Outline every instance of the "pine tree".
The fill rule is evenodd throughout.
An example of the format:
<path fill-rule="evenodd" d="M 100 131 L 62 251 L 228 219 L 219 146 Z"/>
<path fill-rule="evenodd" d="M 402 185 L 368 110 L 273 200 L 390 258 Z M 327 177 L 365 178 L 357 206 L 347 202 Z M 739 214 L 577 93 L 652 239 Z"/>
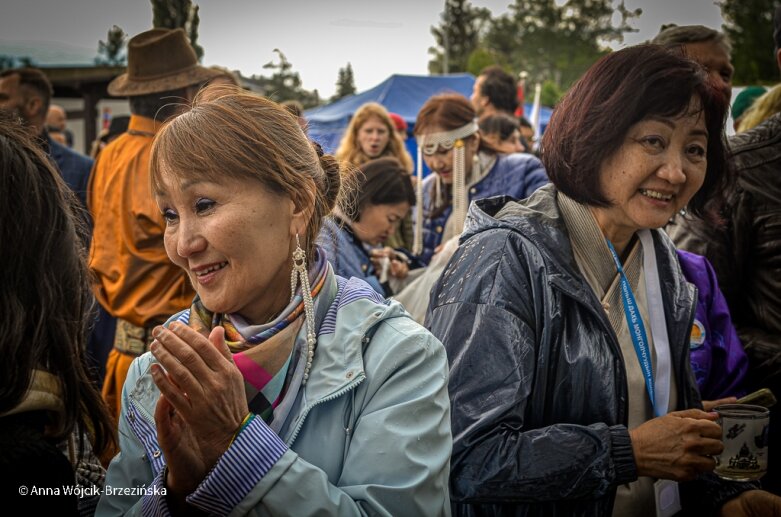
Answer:
<path fill-rule="evenodd" d="M 126 62 L 126 56 L 123 51 L 125 47 L 128 38 L 125 32 L 115 24 L 108 32 L 106 41 L 99 41 L 98 46 L 98 57 L 95 58 L 95 63 L 99 65 L 120 66 Z"/>
<path fill-rule="evenodd" d="M 188 36 L 191 45 L 195 51 L 199 61 L 202 59 L 204 52 L 203 48 L 197 44 L 199 20 L 199 6 L 193 5 L 191 0 L 151 0 L 153 11 L 153 27 L 170 29 L 183 28 Z"/>
<path fill-rule="evenodd" d="M 356 87 L 355 87 L 353 70 L 349 61 L 345 67 L 338 70 L 338 78 L 336 84 L 336 94 L 330 99 L 333 101 L 340 99 L 346 96 L 356 94 Z"/>
<path fill-rule="evenodd" d="M 321 102 L 317 90 L 309 91 L 304 89 L 299 74 L 293 70 L 292 64 L 288 61 L 286 57 L 279 49 L 275 48 L 273 52 L 277 54 L 279 61 L 266 63 L 262 68 L 273 71 L 271 77 L 253 75 L 250 79 L 262 89 L 267 97 L 277 102 L 289 100 L 297 100 L 306 108 L 317 106 Z"/>
<path fill-rule="evenodd" d="M 439 26 L 430 28 L 437 45 L 428 49 L 433 58 L 429 62 L 428 68 L 431 74 L 462 72 L 467 70 L 469 57 L 478 46 L 482 30 L 490 19 L 490 11 L 485 8 L 478 8 L 473 6 L 466 0 L 446 0 L 444 11 L 441 16 L 442 20 Z"/>

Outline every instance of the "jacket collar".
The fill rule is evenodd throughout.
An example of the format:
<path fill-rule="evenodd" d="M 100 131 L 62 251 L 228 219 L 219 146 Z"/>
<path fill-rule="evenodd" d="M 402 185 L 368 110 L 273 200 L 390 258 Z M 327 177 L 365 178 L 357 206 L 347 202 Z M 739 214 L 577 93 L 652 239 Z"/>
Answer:
<path fill-rule="evenodd" d="M 535 191 L 532 196 L 521 202 L 509 196 L 498 196 L 475 201 L 470 208 L 461 242 L 475 234 L 489 229 L 504 228 L 519 234 L 533 242 L 535 246 L 543 252 L 549 262 L 551 281 L 559 288 L 582 300 L 589 299 L 590 288 L 579 273 L 564 220 L 555 200 L 557 190 L 551 183 Z"/>
<path fill-rule="evenodd" d="M 138 115 L 132 114 L 128 126 L 128 133 L 132 134 L 154 136 L 163 124 L 156 120 Z"/>
<path fill-rule="evenodd" d="M 548 263 L 552 284 L 562 291 L 583 301 L 588 301 L 598 305 L 595 295 L 580 273 L 574 258 L 567 228 L 556 200 L 557 189 L 551 183 L 535 191 L 532 196 L 520 202 L 508 196 L 500 196 L 478 200 L 471 205 L 461 242 L 478 233 L 491 229 L 504 228 L 519 234 L 533 242 L 545 256 Z M 674 245 L 662 230 L 658 229 L 652 231 L 661 282 L 669 291 L 674 306 L 665 308 L 669 312 L 692 309 L 695 298 L 692 287 L 685 281 L 678 264 Z"/>

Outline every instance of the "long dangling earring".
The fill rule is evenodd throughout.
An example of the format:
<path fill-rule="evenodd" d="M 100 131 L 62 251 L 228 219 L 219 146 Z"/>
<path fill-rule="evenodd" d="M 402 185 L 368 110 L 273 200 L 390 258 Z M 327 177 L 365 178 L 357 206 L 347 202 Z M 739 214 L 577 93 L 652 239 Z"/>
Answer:
<path fill-rule="evenodd" d="M 314 328 L 314 316 L 313 303 L 306 262 L 306 254 L 300 245 L 299 235 L 296 233 L 296 248 L 293 253 L 292 258 L 293 265 L 291 273 L 291 302 L 295 297 L 296 291 L 299 280 L 301 284 L 301 288 L 304 305 L 305 316 L 307 331 L 307 346 L 306 365 L 303 376 L 303 385 L 307 383 L 312 364 L 316 342 L 316 336 Z"/>

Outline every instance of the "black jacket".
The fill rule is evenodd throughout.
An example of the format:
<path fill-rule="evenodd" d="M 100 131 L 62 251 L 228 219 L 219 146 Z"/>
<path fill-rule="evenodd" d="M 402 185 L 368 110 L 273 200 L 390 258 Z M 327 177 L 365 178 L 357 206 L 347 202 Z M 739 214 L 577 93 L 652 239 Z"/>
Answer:
<path fill-rule="evenodd" d="M 555 189 L 548 185 L 516 207 L 515 213 L 500 220 L 493 217 L 511 199 L 502 196 L 473 203 L 460 246 L 432 292 L 426 326 L 446 345 L 451 368 L 449 385 L 454 443 L 450 484 L 454 515 L 611 515 L 616 487 L 638 478 L 627 426 L 628 401 L 626 375 L 617 338 L 598 299 L 579 272 L 555 198 Z M 676 410 L 701 406 L 688 358 L 688 344 L 696 296 L 695 289 L 683 279 L 671 241 L 660 231 L 653 232 L 660 278 L 663 286 L 672 364 L 678 387 Z M 721 484 L 711 475 L 681 487 L 684 505 L 693 489 L 701 516 L 749 486 Z"/>
<path fill-rule="evenodd" d="M 726 224 L 721 228 L 692 217 L 676 218 L 676 225 L 667 230 L 679 247 L 706 256 L 715 268 L 720 287 L 727 301 L 733 322 L 750 361 L 750 370 L 746 380 L 749 392 L 760 388 L 770 388 L 778 398 L 781 394 L 781 260 L 781 112 L 749 131 L 735 135 L 730 140 L 732 157 L 731 164 L 735 169 L 737 180 L 736 187 L 727 194 L 727 203 L 722 214 Z M 768 473 L 762 480 L 764 486 L 777 494 L 781 494 L 781 416 L 777 410 L 771 413 L 771 440 L 769 450 Z"/>
<path fill-rule="evenodd" d="M 724 215 L 727 226 L 720 228 L 694 218 L 679 220 L 679 225 L 670 229 L 671 236 L 679 247 L 706 256 L 714 266 L 720 286 L 727 300 L 733 321 L 751 362 L 750 388 L 771 387 L 777 395 L 781 394 L 781 268 L 781 114 L 777 114 L 749 131 L 735 135 L 730 139 L 731 165 L 735 168 L 737 179 L 735 189 L 729 193 Z"/>

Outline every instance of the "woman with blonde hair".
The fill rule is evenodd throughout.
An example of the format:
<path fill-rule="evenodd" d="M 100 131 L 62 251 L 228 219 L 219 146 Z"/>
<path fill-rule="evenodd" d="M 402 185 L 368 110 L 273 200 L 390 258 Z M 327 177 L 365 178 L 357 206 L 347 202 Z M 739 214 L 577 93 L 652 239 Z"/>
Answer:
<path fill-rule="evenodd" d="M 342 139 L 336 152 L 337 160 L 359 167 L 371 160 L 383 157 L 389 157 L 396 158 L 409 173 L 413 172 L 413 162 L 400 137 L 395 130 L 395 126 L 386 109 L 380 104 L 372 102 L 363 105 L 356 111 Z"/>
<path fill-rule="evenodd" d="M 250 93 L 223 87 L 204 90 L 189 110 L 168 122 L 156 135 L 149 160 L 153 193 L 166 222 L 165 247 L 170 260 L 186 271 L 197 293 L 191 307 L 154 329 L 150 351 L 133 361 L 123 392 L 119 454 L 110 464 L 106 482 L 113 487 L 145 487 L 131 496 L 105 493 L 96 514 L 190 515 L 200 512 L 223 515 L 440 515 L 449 513 L 447 481 L 451 440 L 447 391 L 447 362 L 442 345 L 395 302 L 386 302 L 364 280 L 338 278 L 315 242 L 324 217 L 336 207 L 341 189 L 340 165 L 332 157 L 314 149 L 293 117 L 276 103 Z"/>

